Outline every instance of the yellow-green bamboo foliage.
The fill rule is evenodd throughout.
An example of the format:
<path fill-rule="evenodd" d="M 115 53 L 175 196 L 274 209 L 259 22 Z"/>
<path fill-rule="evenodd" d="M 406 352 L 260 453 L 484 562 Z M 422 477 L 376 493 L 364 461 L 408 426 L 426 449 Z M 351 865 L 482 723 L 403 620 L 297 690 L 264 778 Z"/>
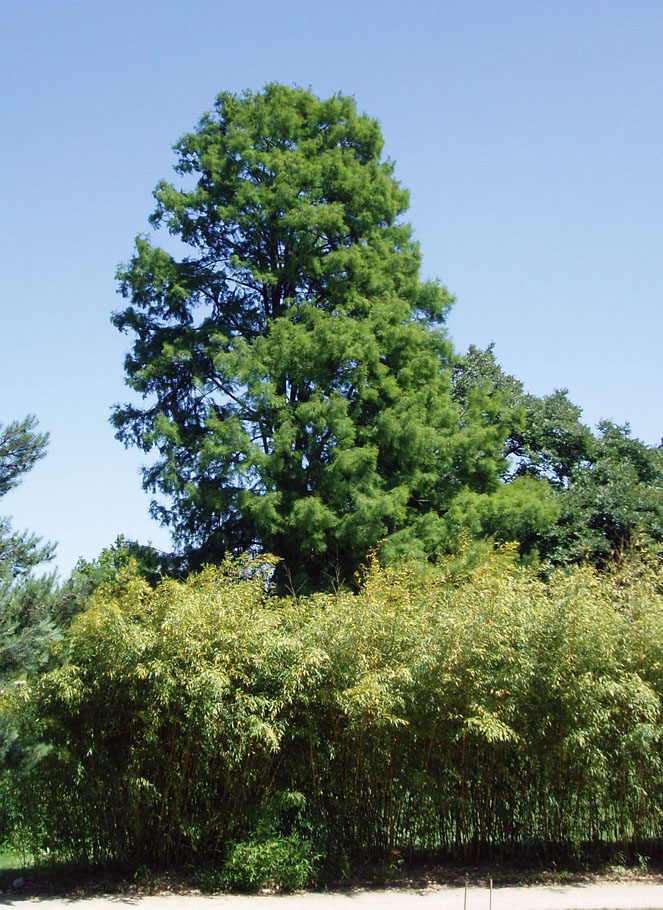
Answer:
<path fill-rule="evenodd" d="M 360 592 L 280 600 L 268 594 L 269 560 L 228 562 L 182 582 L 167 581 L 155 590 L 130 575 L 97 595 L 91 607 L 75 620 L 61 647 L 62 666 L 25 687 L 12 708 L 18 721 L 49 748 L 23 781 L 24 836 L 33 844 L 76 858 L 177 861 L 190 858 L 224 859 L 233 843 L 299 835 L 321 855 L 323 867 L 389 851 L 447 851 L 468 858 L 516 849 L 574 849 L 586 842 L 615 843 L 622 849 L 660 838 L 662 816 L 663 573 L 643 560 L 601 577 L 587 567 L 560 572 L 544 582 L 532 571 L 514 566 L 507 552 L 486 559 L 460 580 L 442 567 L 368 568 Z"/>

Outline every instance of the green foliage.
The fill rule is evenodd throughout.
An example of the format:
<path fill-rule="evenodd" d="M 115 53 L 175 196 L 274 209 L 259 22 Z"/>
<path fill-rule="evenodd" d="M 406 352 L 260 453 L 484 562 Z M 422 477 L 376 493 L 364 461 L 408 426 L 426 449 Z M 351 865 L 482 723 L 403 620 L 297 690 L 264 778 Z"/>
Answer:
<path fill-rule="evenodd" d="M 34 417 L 30 416 L 22 420 L 5 425 L 0 424 L 0 496 L 4 495 L 21 481 L 23 475 L 31 469 L 37 461 L 44 457 L 49 435 L 35 432 L 37 422 Z M 54 549 L 53 545 L 42 545 L 39 539 L 25 532 L 19 533 L 12 530 L 8 519 L 0 517 L 0 605 L 9 597 L 14 579 L 29 572 L 32 567 L 51 558 Z"/>
<path fill-rule="evenodd" d="M 568 399 L 567 390 L 557 390 L 552 394 L 541 398 L 525 393 L 522 383 L 502 370 L 495 358 L 492 345 L 484 350 L 471 346 L 466 355 L 458 359 L 453 376 L 453 395 L 465 407 L 475 397 L 490 404 L 491 420 L 500 419 L 506 426 L 504 454 L 508 460 L 504 475 L 505 479 L 526 476 L 546 479 L 557 489 L 566 487 L 579 469 L 588 464 L 593 450 L 594 439 L 590 429 L 580 422 L 581 410 Z"/>
<path fill-rule="evenodd" d="M 522 557 L 531 560 L 554 530 L 561 513 L 561 503 L 548 483 L 540 477 L 519 476 L 506 483 L 501 483 L 493 493 L 483 494 L 466 491 L 454 500 L 447 516 L 447 527 L 456 529 L 458 535 L 449 549 L 453 551 L 458 547 L 463 534 L 469 532 L 473 537 L 493 539 L 499 543 L 518 542 Z"/>
<path fill-rule="evenodd" d="M 88 609 L 74 619 L 60 646 L 62 665 L 11 694 L 12 710 L 25 735 L 37 733 L 46 745 L 42 756 L 21 778 L 24 843 L 68 859 L 137 862 L 210 862 L 234 887 L 257 888 L 269 882 L 293 889 L 312 874 L 312 855 L 319 855 L 322 873 L 352 867 L 358 861 L 420 851 L 445 851 L 467 859 L 518 850 L 577 851 L 584 842 L 618 844 L 621 851 L 640 851 L 641 842 L 661 838 L 663 653 L 663 571 L 656 560 L 632 558 L 606 574 L 584 566 L 555 573 L 546 581 L 514 561 L 512 549 L 458 566 L 457 559 L 436 569 L 419 565 L 366 569 L 360 592 L 281 599 L 269 594 L 272 560 L 229 561 L 182 581 L 166 580 L 154 589 L 128 569 L 114 588 L 99 588 Z"/>
<path fill-rule="evenodd" d="M 312 853 L 311 841 L 297 834 L 278 837 L 256 838 L 233 845 L 225 862 L 220 880 L 225 887 L 233 891 L 246 892 L 256 892 L 265 888 L 276 888 L 284 893 L 304 889 L 313 882 L 315 868 L 311 857 Z"/>
<path fill-rule="evenodd" d="M 49 660 L 51 647 L 58 635 L 58 629 L 53 617 L 52 607 L 56 600 L 57 585 L 54 574 L 39 577 L 27 576 L 20 577 L 12 583 L 1 602 L 0 621 L 0 680 L 5 680 L 14 676 L 38 671 L 46 666 Z"/>
<path fill-rule="evenodd" d="M 548 399 L 539 399 L 525 394 L 521 383 L 503 371 L 497 362 L 491 345 L 485 351 L 471 346 L 466 355 L 457 359 L 452 378 L 453 395 L 465 414 L 474 406 L 497 430 L 502 442 L 501 459 L 495 459 L 493 482 L 480 491 L 465 489 L 453 502 L 447 515 L 446 526 L 451 536 L 446 550 L 455 551 L 463 534 L 491 538 L 500 543 L 518 542 L 521 554 L 526 561 L 536 561 L 539 551 L 545 544 L 560 515 L 561 506 L 551 489 L 553 470 L 559 463 L 553 459 L 553 447 L 546 434 L 552 438 L 555 434 L 541 416 L 548 413 Z M 564 410 L 558 399 L 566 400 L 563 392 L 550 397 L 557 403 L 557 410 Z"/>
<path fill-rule="evenodd" d="M 29 416 L 20 421 L 15 421 L 4 426 L 0 424 L 0 496 L 5 494 L 19 483 L 23 475 L 31 469 L 37 461 L 44 457 L 49 435 L 35 432 L 37 424 L 36 417 Z"/>
<path fill-rule="evenodd" d="M 521 383 L 504 373 L 496 361 L 491 347 L 483 351 L 473 347 L 458 361 L 453 376 L 453 395 L 466 408 L 474 398 L 481 403 L 488 420 L 508 425 L 503 452 L 507 469 L 503 475 L 504 484 L 482 497 L 468 490 L 453 503 L 446 526 L 492 536 L 499 541 L 516 540 L 524 557 L 558 565 L 586 561 L 603 568 L 639 540 L 663 544 L 663 451 L 631 437 L 629 428 L 602 421 L 596 435 L 580 421 L 581 410 L 569 400 L 565 390 L 540 398 L 525 393 Z"/>
<path fill-rule="evenodd" d="M 597 565 L 607 566 L 614 557 L 619 557 L 637 542 L 649 540 L 660 546 L 663 542 L 663 449 L 651 447 L 631 437 L 628 426 L 621 427 L 605 421 L 600 424 L 598 437 L 593 444 L 590 461 L 577 474 L 562 499 L 562 511 L 558 526 L 551 536 L 550 547 L 553 558 L 558 562 L 587 559 Z"/>
<path fill-rule="evenodd" d="M 280 579 L 298 591 L 303 583 L 323 587 L 329 578 L 349 582 L 369 548 L 385 539 L 385 555 L 445 553 L 451 539 L 443 517 L 455 496 L 466 489 L 480 492 L 494 488 L 505 464 L 501 453 L 507 428 L 487 414 L 476 394 L 463 408 L 450 394 L 453 353 L 442 324 L 451 300 L 445 288 L 419 279 L 420 255 L 409 225 L 401 221 L 409 197 L 394 178 L 392 164 L 381 158 L 382 138 L 377 121 L 357 113 L 353 99 L 338 95 L 323 101 L 306 91 L 272 83 L 261 93 L 220 94 L 213 111 L 175 145 L 183 188 L 160 182 L 151 223 L 176 237 L 188 254 L 181 259 L 140 236 L 132 260 L 119 271 L 120 289 L 130 305 L 114 317 L 115 326 L 136 336 L 126 363 L 127 383 L 146 403 L 118 408 L 113 418 L 120 440 L 159 453 L 144 473 L 145 487 L 165 494 L 167 501 L 153 504 L 154 513 L 173 528 L 178 545 L 193 566 L 221 560 L 223 553 L 262 549 L 281 557 Z"/>
<path fill-rule="evenodd" d="M 45 665 L 49 646 L 55 635 L 49 609 L 55 586 L 55 576 L 34 577 L 31 569 L 51 558 L 55 546 L 43 543 L 31 534 L 14 532 L 8 519 L 0 517 L 0 682 L 16 675 L 19 671 L 28 672 Z M 10 491 L 45 453 L 49 434 L 36 433 L 36 421 L 33 416 L 0 427 L 0 497 Z"/>
<path fill-rule="evenodd" d="M 103 549 L 97 558 L 91 560 L 79 559 L 70 577 L 59 589 L 52 601 L 50 609 L 51 615 L 58 626 L 66 625 L 75 615 L 85 609 L 94 593 L 100 588 L 114 585 L 119 575 L 131 566 L 137 573 L 153 586 L 166 577 L 179 575 L 181 568 L 179 562 L 173 555 L 163 553 L 148 545 L 144 545 L 120 535 L 112 545 Z"/>
<path fill-rule="evenodd" d="M 581 410 L 568 399 L 566 390 L 557 390 L 552 394 L 541 398 L 531 395 L 522 395 L 525 418 L 521 428 L 512 432 L 507 451 L 516 461 L 515 476 L 545 477 L 554 487 L 564 489 L 574 481 L 580 471 L 590 463 L 594 446 L 594 438 L 589 428 L 580 422 Z"/>

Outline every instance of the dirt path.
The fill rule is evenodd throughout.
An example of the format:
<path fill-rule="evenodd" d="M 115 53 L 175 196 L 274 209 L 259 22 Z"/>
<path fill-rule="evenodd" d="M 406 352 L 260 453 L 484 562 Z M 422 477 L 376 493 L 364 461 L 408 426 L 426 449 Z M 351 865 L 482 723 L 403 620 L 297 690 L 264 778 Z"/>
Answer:
<path fill-rule="evenodd" d="M 469 887 L 466 902 L 464 888 L 433 888 L 422 891 L 376 890 L 326 894 L 301 894 L 286 896 L 202 896 L 198 895 L 122 896 L 79 898 L 22 897 L 16 894 L 0 896 L 0 906 L 16 906 L 18 910 L 37 910 L 37 904 L 44 910 L 172 910 L 402 910 L 486 910 L 490 909 L 490 894 L 487 888 Z M 492 910 L 652 910 L 663 907 L 663 885 L 633 882 L 563 886 L 495 887 L 492 897 Z"/>

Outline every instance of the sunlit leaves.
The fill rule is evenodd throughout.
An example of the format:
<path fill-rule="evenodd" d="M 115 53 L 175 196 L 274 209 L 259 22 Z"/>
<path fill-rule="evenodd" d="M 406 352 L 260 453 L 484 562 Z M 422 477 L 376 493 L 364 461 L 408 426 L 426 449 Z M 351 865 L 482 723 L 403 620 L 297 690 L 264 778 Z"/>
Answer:
<path fill-rule="evenodd" d="M 608 574 L 585 567 L 553 574 L 546 582 L 515 562 L 513 548 L 462 567 L 457 558 L 434 569 L 421 564 L 365 568 L 359 592 L 280 599 L 270 593 L 271 559 L 228 561 L 181 582 L 168 579 L 155 589 L 127 570 L 112 588 L 98 590 L 89 609 L 75 619 L 61 646 L 62 666 L 16 693 L 16 719 L 53 746 L 25 780 L 25 798 L 34 809 L 34 838 L 65 855 L 168 860 L 192 856 L 223 856 L 230 843 L 267 831 L 285 836 L 311 836 L 329 866 L 345 850 L 356 856 L 394 849 L 461 850 L 478 856 L 495 847 L 544 845 L 551 850 L 589 840 L 626 843 L 660 836 L 660 793 L 662 785 L 663 607 L 661 567 L 654 559 L 634 558 Z M 56 804 L 67 825 L 49 824 Z M 282 808 L 293 803 L 288 794 L 298 796 L 296 813 Z M 70 792 L 61 807 L 63 780 Z"/>

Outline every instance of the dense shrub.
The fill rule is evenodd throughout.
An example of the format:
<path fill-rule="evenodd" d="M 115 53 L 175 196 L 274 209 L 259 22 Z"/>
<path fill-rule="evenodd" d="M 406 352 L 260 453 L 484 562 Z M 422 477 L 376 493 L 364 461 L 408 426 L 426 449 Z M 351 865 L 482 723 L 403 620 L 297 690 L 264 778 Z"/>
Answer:
<path fill-rule="evenodd" d="M 288 892 L 302 889 L 312 882 L 314 871 L 314 863 L 312 858 L 311 841 L 297 834 L 293 834 L 286 836 L 254 837 L 249 840 L 232 845 L 220 879 L 222 885 L 234 891 L 254 892 L 266 887 L 275 887 Z"/>
<path fill-rule="evenodd" d="M 49 747 L 22 782 L 30 846 L 75 859 L 168 863 L 201 859 L 227 871 L 227 880 L 248 889 L 279 878 L 279 869 L 296 865 L 303 878 L 280 883 L 295 888 L 312 874 L 312 866 L 286 858 L 310 847 L 323 869 L 346 868 L 359 859 L 422 851 L 444 851 L 467 859 L 516 850 L 571 850 L 586 842 L 617 844 L 623 852 L 660 837 L 662 812 L 663 576 L 658 565 L 642 559 L 600 576 L 588 567 L 559 572 L 545 582 L 503 552 L 462 573 L 415 565 L 367 570 L 360 592 L 283 600 L 269 595 L 270 560 L 229 562 L 180 582 L 169 580 L 154 589 L 129 572 L 93 597 L 90 607 L 76 618 L 60 645 L 62 665 L 16 692 L 12 710 L 23 728 Z M 244 875 L 253 862 L 256 878 Z"/>

